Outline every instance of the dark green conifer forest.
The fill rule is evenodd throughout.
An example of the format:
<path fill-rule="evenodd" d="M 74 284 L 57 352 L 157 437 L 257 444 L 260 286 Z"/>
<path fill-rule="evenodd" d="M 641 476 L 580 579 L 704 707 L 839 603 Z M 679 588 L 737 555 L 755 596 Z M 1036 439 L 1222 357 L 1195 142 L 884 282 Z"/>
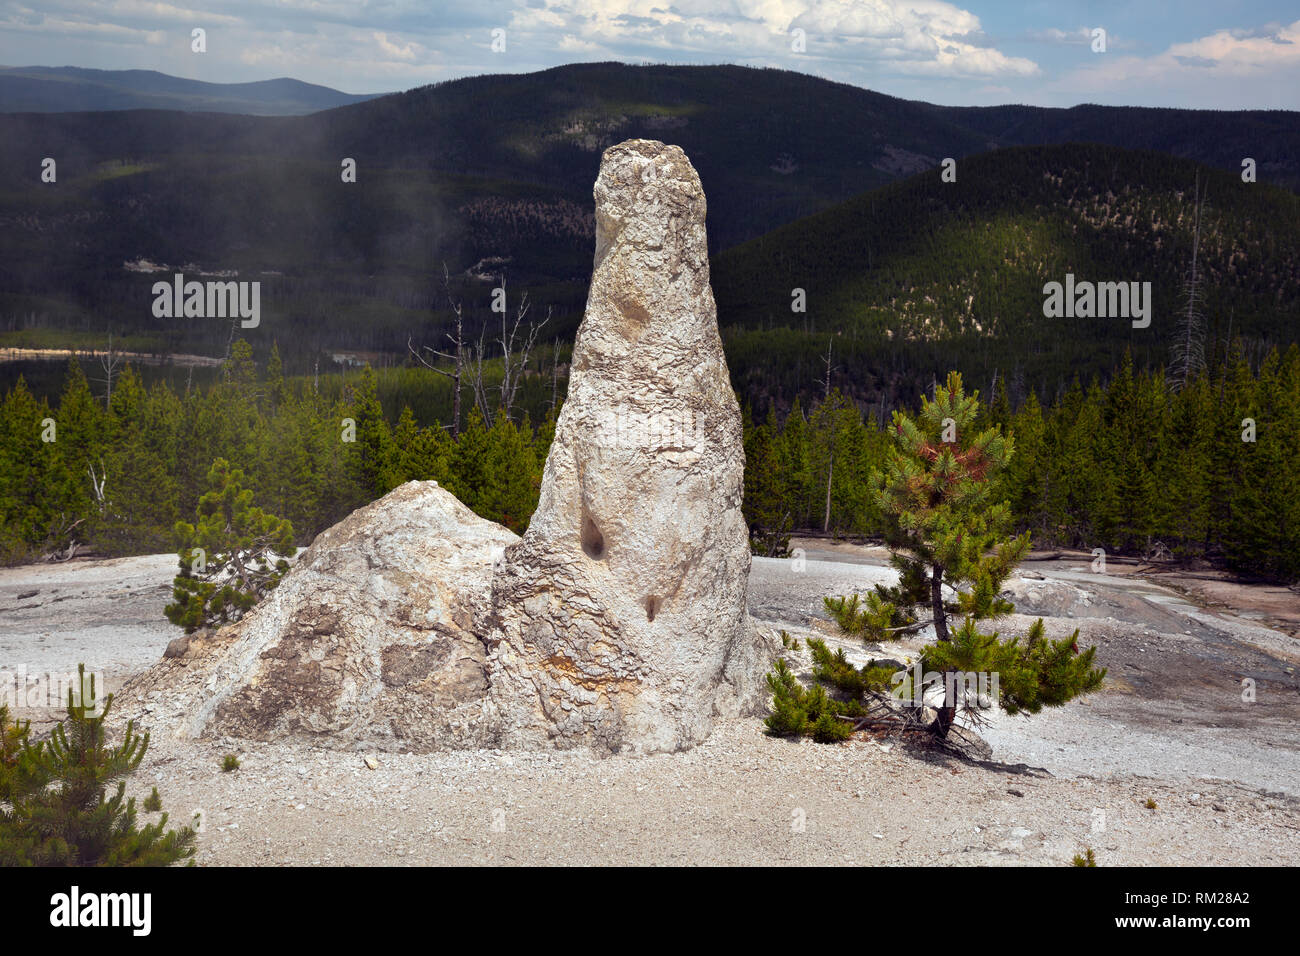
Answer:
<path fill-rule="evenodd" d="M 193 522 L 214 462 L 221 458 L 242 471 L 254 506 L 290 523 L 299 546 L 362 505 L 411 479 L 436 479 L 479 514 L 521 533 L 534 509 L 558 408 L 535 402 L 540 414 L 496 410 L 490 420 L 469 400 L 459 431 L 412 408 L 413 381 L 438 378 L 428 369 L 354 373 L 337 389 L 307 378 L 285 379 L 276 353 L 260 368 L 246 343 L 236 342 L 215 383 L 180 393 L 163 380 L 147 386 L 129 365 L 106 388 L 94 388 L 79 363 L 71 361 L 57 399 L 36 398 L 21 379 L 5 394 L 0 422 L 0 558 L 7 564 L 87 552 L 108 556 L 177 550 L 176 522 Z M 1300 345 L 1269 352 L 1255 368 L 1238 349 L 1219 350 L 1202 373 L 1179 386 L 1160 368 L 1138 368 L 1127 354 L 1109 383 L 1076 381 L 1050 401 L 1030 388 L 1014 403 L 1005 375 L 980 400 L 978 427 L 1000 424 L 1016 445 L 993 500 L 1010 501 L 1015 532 L 1029 532 L 1036 547 L 1104 548 L 1111 553 L 1217 562 L 1253 578 L 1293 582 L 1300 574 Z M 806 406 L 797 398 L 788 410 L 745 408 L 746 512 L 757 554 L 781 555 L 792 531 L 876 537 L 885 530 L 870 493 L 869 475 L 883 464 L 889 443 L 876 408 L 855 404 L 832 385 Z"/>

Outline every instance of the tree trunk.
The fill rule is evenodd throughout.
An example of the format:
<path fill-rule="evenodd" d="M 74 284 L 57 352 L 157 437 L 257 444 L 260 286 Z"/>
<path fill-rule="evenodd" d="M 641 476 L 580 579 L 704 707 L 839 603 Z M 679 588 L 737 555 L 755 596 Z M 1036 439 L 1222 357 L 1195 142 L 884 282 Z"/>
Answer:
<path fill-rule="evenodd" d="M 931 589 L 931 602 L 937 640 L 944 642 L 950 641 L 942 595 L 942 567 L 936 564 L 932 566 Z M 944 739 L 955 722 L 956 712 L 956 702 L 948 700 L 949 677 L 950 671 L 944 671 L 944 704 L 938 708 L 938 715 L 934 728 L 936 736 Z"/>
<path fill-rule="evenodd" d="M 823 533 L 829 533 L 829 523 L 831 514 L 832 486 L 834 458 L 833 448 L 832 450 L 828 468 L 825 515 Z"/>
<path fill-rule="evenodd" d="M 461 351 L 458 347 L 455 373 L 453 377 L 453 416 L 452 435 L 453 439 L 458 439 L 459 435 L 461 416 L 461 385 L 462 363 Z"/>
<path fill-rule="evenodd" d="M 936 637 L 939 641 L 948 642 L 950 639 L 946 621 L 946 614 L 943 603 L 941 591 L 943 568 L 937 564 L 932 566 L 931 589 L 931 605 L 936 631 Z"/>

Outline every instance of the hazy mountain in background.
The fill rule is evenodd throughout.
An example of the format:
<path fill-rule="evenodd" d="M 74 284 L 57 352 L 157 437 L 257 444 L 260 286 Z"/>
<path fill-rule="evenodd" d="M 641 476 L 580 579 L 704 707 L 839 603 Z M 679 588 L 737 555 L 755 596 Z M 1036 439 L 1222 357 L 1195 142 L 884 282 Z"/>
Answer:
<path fill-rule="evenodd" d="M 299 115 L 373 99 L 380 94 L 354 95 L 288 78 L 242 83 L 213 83 L 187 79 L 147 70 L 102 70 L 71 67 L 0 67 L 0 112 L 71 112 L 155 109 L 264 115 Z"/>
<path fill-rule="evenodd" d="M 1300 196 L 1272 185 L 1242 183 L 1240 176 L 1150 151 L 1087 144 L 1006 148 L 962 160 L 955 183 L 928 172 L 845 201 L 712 257 L 712 283 L 738 388 L 758 406 L 816 394 L 829 345 L 838 383 L 857 397 L 916 394 L 946 367 L 960 368 L 984 385 L 998 372 L 1050 395 L 1077 375 L 1106 374 L 1127 349 L 1140 365 L 1164 366 L 1186 309 L 1186 281 L 1192 262 L 1197 184 L 1203 192 L 1197 267 L 1204 354 L 1215 354 L 1229 335 L 1244 342 L 1251 357 L 1300 338 Z M 1046 282 L 1066 283 L 1068 274 L 1085 283 L 1150 284 L 1146 321 L 1138 316 L 1046 317 L 1043 308 Z M 804 312 L 792 311 L 793 289 L 804 289 Z"/>
<path fill-rule="evenodd" d="M 1191 190 L 1198 176 L 1209 180 L 1204 296 L 1230 312 L 1234 331 L 1267 343 L 1295 338 L 1296 195 L 1300 180 L 1300 114 L 1121 108 L 939 108 L 793 72 L 735 67 L 636 67 L 605 63 L 451 81 L 304 116 L 241 116 L 152 111 L 0 114 L 0 337 L 0 344 L 101 343 L 110 328 L 136 348 L 221 355 L 231 337 L 228 321 L 154 319 L 151 286 L 161 276 L 230 273 L 262 282 L 262 326 L 246 334 L 262 357 L 278 339 L 288 370 L 304 371 L 342 349 L 401 362 L 408 337 L 443 342 L 442 263 L 466 303 L 473 337 L 489 319 L 490 276 L 506 269 L 512 296 L 527 289 L 539 315 L 554 306 L 548 336 L 571 337 L 584 305 L 594 242 L 591 189 L 604 148 L 634 136 L 680 144 L 698 170 L 706 193 L 719 313 L 737 381 L 758 398 L 788 396 L 816 381 L 829 334 L 846 343 L 836 354 L 871 357 L 853 373 L 860 396 L 951 367 L 1021 369 L 1027 382 L 1054 388 L 1064 374 L 1108 373 L 1126 346 L 1142 361 L 1162 362 L 1190 246 Z M 1077 321 L 1066 328 L 1041 324 L 1042 284 L 1070 270 L 1092 281 L 1154 281 L 1159 312 L 1145 336 L 1119 322 Z M 958 159 L 958 183 L 940 183 L 938 165 L 945 156 Z M 806 289 L 809 312 L 791 312 L 791 288 Z M 1241 183 L 1241 160 L 1256 160 L 1259 183 Z M 40 181 L 45 157 L 58 159 L 58 183 Z M 356 160 L 357 182 L 340 181 L 342 160 Z"/>

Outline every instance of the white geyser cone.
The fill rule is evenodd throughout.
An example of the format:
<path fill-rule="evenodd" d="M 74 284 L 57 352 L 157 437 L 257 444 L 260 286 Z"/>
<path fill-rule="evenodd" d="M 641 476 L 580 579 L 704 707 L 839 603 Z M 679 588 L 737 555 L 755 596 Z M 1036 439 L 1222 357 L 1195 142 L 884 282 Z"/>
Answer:
<path fill-rule="evenodd" d="M 633 139 L 605 151 L 594 190 L 597 226 L 595 264 L 586 312 L 577 334 L 566 398 L 546 464 L 538 507 L 523 540 L 509 548 L 493 580 L 494 621 L 488 662 L 491 698 L 500 712 L 502 744 L 578 746 L 645 752 L 676 750 L 698 743 L 710 733 L 715 717 L 753 711 L 762 705 L 774 643 L 754 627 L 746 612 L 750 553 L 742 509 L 744 458 L 740 409 L 730 383 L 711 293 L 705 227 L 706 202 L 697 173 L 680 147 Z"/>

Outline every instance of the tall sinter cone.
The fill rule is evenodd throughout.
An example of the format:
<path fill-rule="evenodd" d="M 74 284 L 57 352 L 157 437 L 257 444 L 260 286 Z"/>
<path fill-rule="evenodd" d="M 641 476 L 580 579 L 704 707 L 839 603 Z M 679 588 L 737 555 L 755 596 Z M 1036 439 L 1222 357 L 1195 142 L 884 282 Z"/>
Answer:
<path fill-rule="evenodd" d="M 143 719 L 161 737 L 231 736 L 403 751 L 451 748 L 578 746 L 647 752 L 680 749 L 705 739 L 716 716 L 761 709 L 773 642 L 754 629 L 745 613 L 750 555 L 741 510 L 744 465 L 739 410 L 729 384 L 709 283 L 704 230 L 705 204 L 697 176 L 679 148 L 634 140 L 606 151 L 595 190 L 598 226 L 595 274 L 574 354 L 569 391 L 544 473 L 540 504 L 524 539 L 475 515 L 435 482 L 409 482 L 323 532 L 269 596 L 233 626 L 195 636 L 123 688 L 116 717 Z"/>
<path fill-rule="evenodd" d="M 752 712 L 762 704 L 773 639 L 758 632 L 747 615 L 747 587 L 751 560 L 742 508 L 744 458 L 741 417 L 725 362 L 709 280 L 705 225 L 706 203 L 697 173 L 680 147 L 633 139 L 606 150 L 594 189 L 597 233 L 594 271 L 585 315 L 577 334 L 567 394 L 545 468 L 539 504 L 524 539 L 510 548 L 493 581 L 494 620 L 488 664 L 492 699 L 501 712 L 502 744 L 586 746 L 647 752 L 682 749 L 705 739 L 716 716 Z"/>

